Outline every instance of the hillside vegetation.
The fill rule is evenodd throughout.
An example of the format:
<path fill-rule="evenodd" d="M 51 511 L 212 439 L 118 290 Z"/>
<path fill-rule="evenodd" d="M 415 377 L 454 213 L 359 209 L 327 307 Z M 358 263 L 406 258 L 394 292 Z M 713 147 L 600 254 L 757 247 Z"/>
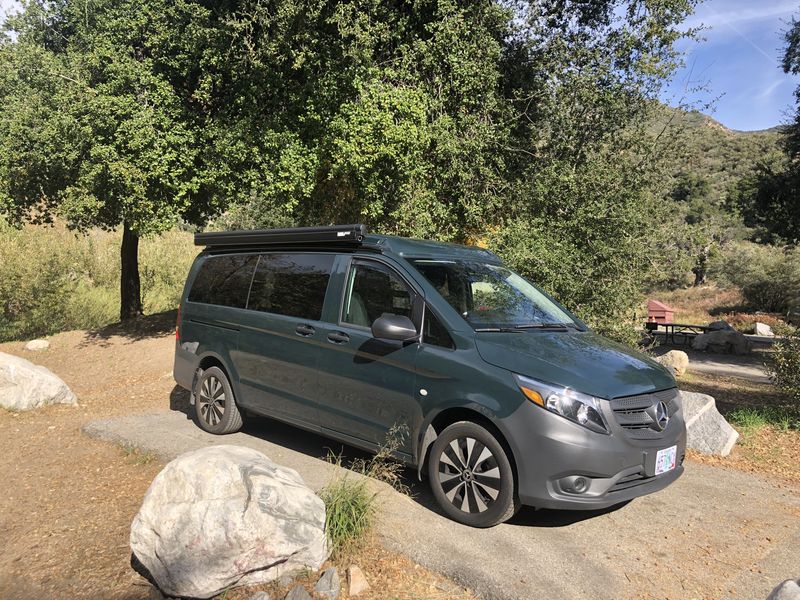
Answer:
<path fill-rule="evenodd" d="M 718 205 L 725 201 L 729 188 L 745 174 L 752 171 L 757 163 L 780 150 L 779 126 L 764 130 L 746 132 L 729 129 L 708 115 L 695 111 L 689 112 L 664 106 L 652 125 L 652 131 L 657 134 L 666 128 L 665 136 L 672 136 L 672 146 L 666 157 L 667 186 L 672 189 L 684 174 L 708 182 L 708 201 Z"/>

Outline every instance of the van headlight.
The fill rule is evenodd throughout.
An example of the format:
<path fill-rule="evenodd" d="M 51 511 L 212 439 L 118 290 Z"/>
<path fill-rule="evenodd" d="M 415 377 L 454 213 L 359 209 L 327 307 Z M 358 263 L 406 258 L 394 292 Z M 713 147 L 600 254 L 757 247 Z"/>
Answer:
<path fill-rule="evenodd" d="M 598 400 L 593 397 L 571 389 L 546 383 L 520 375 L 515 374 L 514 377 L 521 391 L 529 400 L 546 409 L 595 432 L 608 434 L 609 430 L 604 419 Z"/>

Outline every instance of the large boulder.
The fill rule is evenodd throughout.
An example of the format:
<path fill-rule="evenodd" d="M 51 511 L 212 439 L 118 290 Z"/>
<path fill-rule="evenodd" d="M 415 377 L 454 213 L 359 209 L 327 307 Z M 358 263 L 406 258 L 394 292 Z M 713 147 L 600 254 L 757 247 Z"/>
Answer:
<path fill-rule="evenodd" d="M 235 586 L 264 583 L 303 569 L 319 570 L 328 555 L 325 531 L 325 507 L 323 502 L 303 481 L 296 471 L 278 465 L 257 451 L 239 446 L 219 445 L 185 453 L 169 463 L 154 479 L 132 524 L 130 539 L 133 566 L 168 596 L 209 598 Z"/>
<path fill-rule="evenodd" d="M 671 371 L 674 376 L 677 377 L 681 376 L 685 373 L 689 363 L 688 355 L 684 352 L 679 350 L 671 350 L 668 352 L 655 358 L 655 360 Z"/>
<path fill-rule="evenodd" d="M 67 404 L 74 405 L 78 402 L 76 396 L 65 383 L 48 369 L 16 356 L 0 352 L 0 406 L 8 410 L 23 411 L 35 409 L 45 405 L 54 404 Z"/>
<path fill-rule="evenodd" d="M 706 351 L 716 353 L 741 355 L 749 353 L 752 347 L 752 343 L 741 333 L 732 329 L 721 329 L 701 334 L 695 337 L 692 342 L 693 349 L 700 351 Z"/>
<path fill-rule="evenodd" d="M 800 580 L 787 580 L 775 588 L 769 595 L 768 600 L 800 600 Z"/>
<path fill-rule="evenodd" d="M 687 430 L 687 446 L 692 449 L 705 454 L 727 456 L 733 447 L 739 435 L 719 412 L 716 407 L 714 398 L 708 395 L 694 392 L 681 391 L 683 412 Z"/>

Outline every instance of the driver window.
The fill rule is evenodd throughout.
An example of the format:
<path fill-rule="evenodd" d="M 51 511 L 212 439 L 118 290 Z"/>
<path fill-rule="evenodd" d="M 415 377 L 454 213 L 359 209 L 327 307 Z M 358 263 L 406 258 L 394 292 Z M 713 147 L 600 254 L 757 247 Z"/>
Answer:
<path fill-rule="evenodd" d="M 400 315 L 412 318 L 412 301 L 410 291 L 404 282 L 395 274 L 387 268 L 377 264 L 354 263 L 351 267 L 349 275 L 342 317 L 343 322 L 359 326 L 370 327 L 375 320 L 385 313 Z"/>

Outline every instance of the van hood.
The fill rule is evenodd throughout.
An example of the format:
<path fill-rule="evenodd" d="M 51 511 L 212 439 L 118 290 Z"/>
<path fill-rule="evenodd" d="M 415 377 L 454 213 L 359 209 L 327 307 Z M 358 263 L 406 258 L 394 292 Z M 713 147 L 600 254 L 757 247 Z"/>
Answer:
<path fill-rule="evenodd" d="M 519 332 L 476 332 L 476 344 L 479 354 L 486 362 L 513 372 L 554 384 L 572 388 L 580 392 L 607 399 L 651 392 L 675 387 L 676 383 L 671 374 L 662 366 L 643 354 L 591 332 L 536 331 L 527 330 Z"/>

